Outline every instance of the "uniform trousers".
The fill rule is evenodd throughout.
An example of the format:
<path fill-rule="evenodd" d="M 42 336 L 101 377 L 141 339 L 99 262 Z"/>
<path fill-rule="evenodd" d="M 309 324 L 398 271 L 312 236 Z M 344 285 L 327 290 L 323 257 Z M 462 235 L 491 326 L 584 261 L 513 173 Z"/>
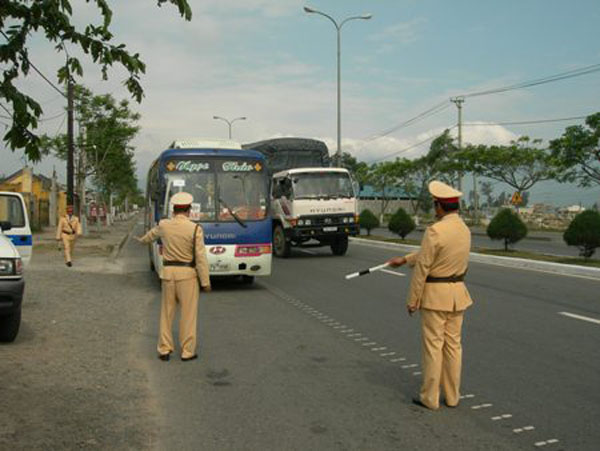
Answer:
<path fill-rule="evenodd" d="M 455 406 L 459 403 L 462 355 L 461 333 L 464 311 L 451 312 L 421 309 L 422 343 L 422 358 L 423 380 L 420 392 L 420 401 L 431 409 L 439 409 L 440 385 L 443 390 L 446 402 L 449 406 Z"/>
<path fill-rule="evenodd" d="M 72 258 L 72 253 L 74 249 L 76 239 L 74 234 L 70 234 L 62 233 L 61 236 L 63 245 L 65 262 L 71 262 Z"/>
<path fill-rule="evenodd" d="M 176 305 L 178 302 L 181 310 L 179 325 L 179 340 L 181 348 L 181 356 L 184 358 L 192 357 L 196 352 L 197 314 L 199 290 L 198 279 L 196 277 L 182 280 L 162 280 L 162 291 L 160 325 L 158 347 L 159 354 L 163 355 L 173 352 L 175 348 L 174 345 L 172 331 L 172 323 L 175 315 Z"/>

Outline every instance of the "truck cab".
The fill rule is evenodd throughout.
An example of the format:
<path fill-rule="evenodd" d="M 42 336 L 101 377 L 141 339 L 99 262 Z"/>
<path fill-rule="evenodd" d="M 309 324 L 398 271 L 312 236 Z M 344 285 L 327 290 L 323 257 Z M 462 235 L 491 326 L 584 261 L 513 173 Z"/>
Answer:
<path fill-rule="evenodd" d="M 341 168 L 319 167 L 298 168 L 281 171 L 273 175 L 271 193 L 273 213 L 273 248 L 276 256 L 285 258 L 290 255 L 292 246 L 309 247 L 330 246 L 334 255 L 345 255 L 348 245 L 348 237 L 357 235 L 359 231 L 355 186 L 348 170 Z"/>

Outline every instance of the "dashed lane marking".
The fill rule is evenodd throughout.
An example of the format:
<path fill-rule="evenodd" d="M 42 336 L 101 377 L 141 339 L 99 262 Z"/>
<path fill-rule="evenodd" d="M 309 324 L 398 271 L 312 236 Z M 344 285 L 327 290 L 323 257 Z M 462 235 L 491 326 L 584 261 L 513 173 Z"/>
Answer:
<path fill-rule="evenodd" d="M 476 396 L 473 394 L 466 394 L 461 396 L 460 395 L 460 399 L 468 399 L 473 398 Z"/>
<path fill-rule="evenodd" d="M 545 445 L 557 443 L 560 441 L 557 439 L 548 439 L 548 440 L 536 442 L 535 441 L 534 446 L 538 447 L 547 446 Z"/>
<path fill-rule="evenodd" d="M 414 368 L 418 367 L 418 364 L 405 364 L 407 365 L 402 365 L 401 368 L 404 369 Z"/>
<path fill-rule="evenodd" d="M 558 314 L 572 318 L 577 319 L 584 321 L 590 322 L 596 324 L 600 324 L 600 319 L 597 319 L 580 315 L 575 314 L 567 312 L 558 312 Z"/>
<path fill-rule="evenodd" d="M 404 361 L 407 359 L 403 357 L 398 358 L 390 359 L 390 362 L 395 363 L 399 362 Z"/>
<path fill-rule="evenodd" d="M 518 434 L 524 432 L 531 431 L 535 430 L 535 427 L 530 425 L 531 426 L 526 426 L 519 428 L 512 429 L 515 434 Z"/>
<path fill-rule="evenodd" d="M 471 409 L 477 410 L 479 409 L 492 407 L 494 405 L 490 403 L 483 403 L 485 404 L 476 405 L 471 407 Z"/>
<path fill-rule="evenodd" d="M 362 346 L 368 347 L 366 346 L 372 346 L 378 344 L 375 342 L 364 342 L 366 343 L 362 343 Z"/>
<path fill-rule="evenodd" d="M 412 375 L 414 376 L 418 376 L 422 374 L 422 372 L 420 371 L 415 371 L 417 372 L 413 372 Z"/>
<path fill-rule="evenodd" d="M 370 349 L 375 352 L 378 351 L 383 351 L 387 350 L 387 347 L 378 347 Z"/>
<path fill-rule="evenodd" d="M 491 418 L 492 421 L 496 421 L 506 419 L 512 418 L 512 414 L 503 414 L 501 415 L 500 415 L 492 417 Z"/>
<path fill-rule="evenodd" d="M 379 356 L 384 357 L 392 356 L 396 354 L 396 352 L 388 352 L 384 353 L 379 354 L 381 355 Z"/>

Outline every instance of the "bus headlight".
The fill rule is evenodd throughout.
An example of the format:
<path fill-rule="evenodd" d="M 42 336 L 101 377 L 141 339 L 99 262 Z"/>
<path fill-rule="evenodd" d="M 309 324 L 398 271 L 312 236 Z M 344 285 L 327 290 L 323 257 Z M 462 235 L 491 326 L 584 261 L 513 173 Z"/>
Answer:
<path fill-rule="evenodd" d="M 235 249 L 235 257 L 249 257 L 260 256 L 264 254 L 272 254 L 271 244 L 251 244 L 249 245 L 237 245 Z"/>
<path fill-rule="evenodd" d="M 0 276 L 7 276 L 22 275 L 23 271 L 22 261 L 21 258 L 12 259 L 0 259 Z"/>

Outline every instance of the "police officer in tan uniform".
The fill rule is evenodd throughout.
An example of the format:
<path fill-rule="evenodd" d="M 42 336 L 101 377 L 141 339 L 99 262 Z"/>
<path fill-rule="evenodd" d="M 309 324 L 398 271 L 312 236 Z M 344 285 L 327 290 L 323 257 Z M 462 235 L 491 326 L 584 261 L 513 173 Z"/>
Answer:
<path fill-rule="evenodd" d="M 199 291 L 198 278 L 203 291 L 210 292 L 211 288 L 202 228 L 188 218 L 194 196 L 185 192 L 179 192 L 171 198 L 173 209 L 173 219 L 163 219 L 138 240 L 143 243 L 149 243 L 160 238 L 163 244 L 162 294 L 159 337 L 157 350 L 161 360 L 168 361 L 170 355 L 175 349 L 172 333 L 172 322 L 175 314 L 176 302 L 180 305 L 181 311 L 179 329 L 179 340 L 181 348 L 181 361 L 189 361 L 197 358 L 196 348 L 197 316 Z"/>
<path fill-rule="evenodd" d="M 429 192 L 433 197 L 437 221 L 426 229 L 419 251 L 389 260 L 390 266 L 397 267 L 406 263 L 414 269 L 407 301 L 407 309 L 410 316 L 419 309 L 421 316 L 422 353 L 423 380 L 419 396 L 412 399 L 415 404 L 434 410 L 439 409 L 440 385 L 444 393 L 445 403 L 448 407 L 455 407 L 459 404 L 462 354 L 461 334 L 464 312 L 473 302 L 463 281 L 467 271 L 471 240 L 470 231 L 458 214 L 459 202 L 462 193 L 439 181 L 432 181 L 429 185 Z"/>
<path fill-rule="evenodd" d="M 60 218 L 56 231 L 56 240 L 60 243 L 62 240 L 65 262 L 68 267 L 72 267 L 72 253 L 74 249 L 76 239 L 82 234 L 81 224 L 80 223 L 79 218 L 73 215 L 73 205 L 67 205 L 66 210 L 66 214 Z"/>

